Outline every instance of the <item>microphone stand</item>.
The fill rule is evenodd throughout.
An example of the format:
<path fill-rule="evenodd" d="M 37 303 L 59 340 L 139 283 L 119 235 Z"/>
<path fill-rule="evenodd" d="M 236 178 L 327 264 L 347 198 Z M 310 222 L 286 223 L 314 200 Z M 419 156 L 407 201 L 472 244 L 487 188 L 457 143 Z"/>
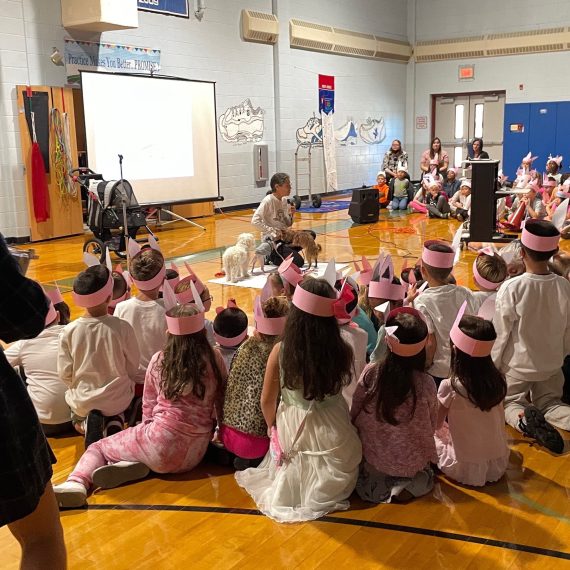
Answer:
<path fill-rule="evenodd" d="M 127 251 L 129 235 L 128 232 L 127 211 L 126 206 L 126 193 L 124 188 L 123 169 L 122 165 L 123 163 L 123 155 L 118 153 L 120 172 L 120 183 L 122 203 L 123 217 L 124 248 L 124 251 Z"/>

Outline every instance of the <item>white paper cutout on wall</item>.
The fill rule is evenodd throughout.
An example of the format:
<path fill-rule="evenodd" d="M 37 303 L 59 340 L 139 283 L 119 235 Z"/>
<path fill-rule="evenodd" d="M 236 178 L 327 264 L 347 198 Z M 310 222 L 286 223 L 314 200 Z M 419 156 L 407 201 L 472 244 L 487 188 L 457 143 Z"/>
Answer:
<path fill-rule="evenodd" d="M 222 138 L 227 142 L 238 145 L 253 142 L 258 142 L 262 140 L 264 131 L 264 111 L 259 107 L 255 109 L 249 99 L 245 99 L 241 104 L 230 107 L 218 118 L 218 125 Z"/>
<path fill-rule="evenodd" d="M 368 117 L 367 121 L 359 126 L 359 133 L 360 137 L 364 143 L 372 145 L 373 144 L 379 144 L 385 140 L 386 136 L 386 129 L 383 117 L 376 119 Z"/>
<path fill-rule="evenodd" d="M 309 118 L 304 126 L 297 129 L 296 134 L 297 144 L 301 146 L 323 146 L 323 129 L 321 119 L 314 115 Z"/>
<path fill-rule="evenodd" d="M 335 130 L 335 137 L 337 141 L 339 141 L 342 146 L 353 145 L 357 144 L 357 126 L 355 122 L 351 120 L 347 120 L 347 122 L 341 127 Z"/>

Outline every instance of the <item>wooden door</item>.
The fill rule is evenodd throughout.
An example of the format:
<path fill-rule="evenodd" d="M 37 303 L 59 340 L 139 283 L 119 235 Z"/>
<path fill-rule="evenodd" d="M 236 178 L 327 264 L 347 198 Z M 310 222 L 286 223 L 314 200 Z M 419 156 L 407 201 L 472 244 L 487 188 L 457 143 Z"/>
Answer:
<path fill-rule="evenodd" d="M 31 169 L 31 151 L 32 141 L 26 118 L 24 106 L 24 94 L 27 88 L 23 86 L 17 86 L 17 95 L 22 157 L 25 170 L 26 189 L 31 242 L 83 233 L 81 195 L 78 187 L 74 197 L 64 192 L 60 192 L 54 171 L 56 166 L 53 162 L 53 129 L 50 124 L 50 172 L 46 174 L 49 192 L 49 218 L 46 222 L 37 223 L 34 216 L 33 207 Z M 56 108 L 62 113 L 67 112 L 69 119 L 70 141 L 70 154 L 73 168 L 77 168 L 77 148 L 72 89 L 68 88 L 41 86 L 33 86 L 31 91 L 47 93 L 49 109 Z"/>

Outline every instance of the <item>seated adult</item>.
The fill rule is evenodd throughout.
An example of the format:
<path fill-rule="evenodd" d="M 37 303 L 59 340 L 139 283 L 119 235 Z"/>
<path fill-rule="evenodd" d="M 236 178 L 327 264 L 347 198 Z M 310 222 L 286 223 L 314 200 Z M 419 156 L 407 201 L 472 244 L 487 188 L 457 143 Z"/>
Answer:
<path fill-rule="evenodd" d="M 422 154 L 420 164 L 420 168 L 423 174 L 431 173 L 433 175 L 440 174 L 444 175 L 447 171 L 449 163 L 449 157 L 446 151 L 442 150 L 441 141 L 437 136 L 432 141 L 429 149 L 426 149 Z"/>
<path fill-rule="evenodd" d="M 396 177 L 398 165 L 403 165 L 407 170 L 408 156 L 407 152 L 402 149 L 401 141 L 397 139 L 394 139 L 389 150 L 385 154 L 383 161 L 381 170 L 385 172 L 386 178 L 386 182 L 389 183 L 391 179 Z"/>
<path fill-rule="evenodd" d="M 294 215 L 296 210 L 294 205 L 288 202 L 288 197 L 291 192 L 291 183 L 289 175 L 285 173 L 275 173 L 270 180 L 270 191 L 264 198 L 253 214 L 251 222 L 253 226 L 261 231 L 262 242 L 267 243 L 267 261 L 279 266 L 281 262 L 291 254 L 293 255 L 294 263 L 300 267 L 304 264 L 304 260 L 298 252 L 298 248 L 295 249 L 289 246 L 287 240 L 283 239 L 281 232 L 291 227 L 293 223 Z"/>

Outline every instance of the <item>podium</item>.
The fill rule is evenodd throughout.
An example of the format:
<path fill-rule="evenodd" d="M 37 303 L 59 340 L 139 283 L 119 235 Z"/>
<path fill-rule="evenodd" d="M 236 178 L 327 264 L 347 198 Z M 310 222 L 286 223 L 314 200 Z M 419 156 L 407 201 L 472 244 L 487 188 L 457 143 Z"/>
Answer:
<path fill-rule="evenodd" d="M 469 223 L 469 230 L 462 240 L 468 242 L 510 242 L 517 236 L 508 236 L 497 232 L 497 222 L 496 217 L 497 201 L 502 195 L 496 193 L 499 160 L 465 160 L 465 164 L 471 165 L 471 211 Z"/>

